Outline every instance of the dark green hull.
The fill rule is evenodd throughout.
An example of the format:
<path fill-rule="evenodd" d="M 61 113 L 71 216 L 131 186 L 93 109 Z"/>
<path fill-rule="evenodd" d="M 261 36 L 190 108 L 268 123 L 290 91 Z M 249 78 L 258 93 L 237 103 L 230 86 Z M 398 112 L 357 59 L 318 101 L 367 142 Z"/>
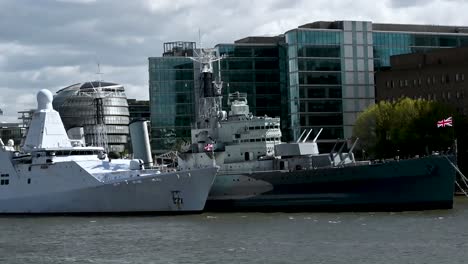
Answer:
<path fill-rule="evenodd" d="M 206 210 L 220 210 L 224 211 L 237 210 L 257 211 L 318 210 L 324 211 L 341 210 L 398 210 L 441 209 L 452 208 L 454 192 L 455 171 L 448 159 L 442 156 L 431 156 L 423 158 L 397 161 L 368 165 L 353 166 L 338 168 L 323 168 L 312 170 L 300 170 L 289 172 L 275 171 L 233 175 L 218 175 L 211 192 L 219 194 L 215 197 L 211 196 L 206 205 Z M 263 188 L 255 188 L 253 184 L 260 186 L 264 182 Z M 242 189 L 243 194 L 238 196 L 234 195 Z M 250 193 L 244 193 L 250 187 Z M 266 185 L 271 186 L 265 191 Z"/>

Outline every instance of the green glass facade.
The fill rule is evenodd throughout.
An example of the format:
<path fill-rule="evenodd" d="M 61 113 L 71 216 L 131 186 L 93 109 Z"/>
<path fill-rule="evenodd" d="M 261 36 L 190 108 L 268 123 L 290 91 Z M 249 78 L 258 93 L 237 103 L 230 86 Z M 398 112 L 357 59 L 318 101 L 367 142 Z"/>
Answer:
<path fill-rule="evenodd" d="M 335 138 L 342 137 L 343 133 L 342 108 L 342 94 L 341 75 L 342 33 L 338 31 L 333 32 L 320 30 L 302 30 L 298 29 L 287 32 L 285 36 L 288 47 L 288 68 L 289 78 L 288 101 L 286 106 L 289 108 L 288 117 L 292 134 L 292 138 L 298 138 L 301 131 L 311 128 L 324 128 L 321 138 Z"/>
<path fill-rule="evenodd" d="M 375 63 L 376 68 L 385 67 L 390 67 L 390 56 L 411 53 L 422 53 L 437 48 L 446 48 L 468 46 L 468 36 L 460 34 L 436 34 L 438 33 L 429 34 L 409 32 L 399 32 L 397 33 L 391 32 L 373 31 L 373 40 Z"/>
<path fill-rule="evenodd" d="M 154 153 L 163 153 L 172 150 L 177 149 L 177 146 L 185 142 L 190 141 L 190 131 L 191 125 L 194 120 L 195 107 L 194 106 L 194 67 L 193 63 L 189 58 L 183 57 L 151 57 L 149 60 L 149 77 L 151 124 L 152 135 L 151 144 Z"/>
<path fill-rule="evenodd" d="M 281 85 L 285 85 L 285 72 L 281 73 L 280 66 L 280 46 L 273 44 L 250 45 L 242 44 L 219 44 L 216 47 L 220 55 L 226 57 L 220 62 L 221 68 L 221 78 L 224 83 L 223 92 L 224 98 L 227 99 L 228 93 L 239 92 L 246 93 L 251 112 L 255 115 L 267 115 L 273 117 L 279 117 L 281 114 Z M 216 64 L 214 70 L 217 74 L 218 68 Z M 226 108 L 226 100 L 223 100 L 223 104 Z"/>

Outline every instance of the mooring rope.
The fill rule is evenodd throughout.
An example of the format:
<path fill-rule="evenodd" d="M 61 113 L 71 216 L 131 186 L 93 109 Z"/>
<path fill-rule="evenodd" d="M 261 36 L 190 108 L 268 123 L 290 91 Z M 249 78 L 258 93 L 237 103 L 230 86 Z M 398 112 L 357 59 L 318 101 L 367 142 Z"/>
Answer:
<path fill-rule="evenodd" d="M 452 161 L 446 156 L 445 157 L 454 168 L 461 176 L 462 177 L 460 177 L 465 185 L 465 186 L 468 190 L 468 185 L 467 181 L 468 179 L 466 177 Z M 465 196 L 468 197 L 468 194 L 462 186 L 455 180 L 456 185 L 458 186 L 460 190 L 464 193 Z"/>

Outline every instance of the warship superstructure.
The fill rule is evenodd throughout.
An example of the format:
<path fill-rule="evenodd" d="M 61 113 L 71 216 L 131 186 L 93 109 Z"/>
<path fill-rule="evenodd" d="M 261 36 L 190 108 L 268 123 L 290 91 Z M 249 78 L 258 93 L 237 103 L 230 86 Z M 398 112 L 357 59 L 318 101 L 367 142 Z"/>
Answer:
<path fill-rule="evenodd" d="M 210 188 L 214 180 L 217 168 L 212 166 L 188 171 L 165 171 L 161 169 L 145 169 L 142 160 L 109 159 L 106 155 L 102 147 L 84 147 L 82 140 L 69 140 L 59 115 L 52 107 L 52 93 L 44 89 L 37 94 L 38 108 L 34 113 L 21 151 L 16 151 L 11 140 L 5 145 L 0 139 L 0 213 L 115 213 L 156 212 L 178 213 L 183 212 L 194 212 L 203 210 Z"/>
<path fill-rule="evenodd" d="M 200 85 L 196 116 L 197 122 L 191 132 L 192 145 L 188 153 L 179 154 L 179 167 L 190 169 L 211 166 L 214 159 L 220 169 L 210 192 L 207 204 L 207 210 L 297 210 L 346 208 L 351 210 L 372 208 L 384 210 L 389 209 L 451 208 L 453 203 L 455 171 L 446 156 L 429 156 L 416 159 L 388 161 L 384 163 L 372 164 L 368 161 L 356 162 L 352 151 L 354 144 L 347 153 L 343 151 L 343 145 L 339 150 L 321 154 L 318 149 L 317 141 L 320 130 L 312 141 L 308 141 L 311 131 L 304 131 L 297 142 L 289 143 L 281 142 L 280 119 L 263 116 L 254 116 L 249 112 L 246 94 L 236 93 L 228 95 L 229 114 L 222 110 L 222 83 L 220 74 L 216 79 L 213 73 L 212 63 L 219 60 L 214 50 L 200 50 L 197 58 L 192 58 L 200 63 Z"/>

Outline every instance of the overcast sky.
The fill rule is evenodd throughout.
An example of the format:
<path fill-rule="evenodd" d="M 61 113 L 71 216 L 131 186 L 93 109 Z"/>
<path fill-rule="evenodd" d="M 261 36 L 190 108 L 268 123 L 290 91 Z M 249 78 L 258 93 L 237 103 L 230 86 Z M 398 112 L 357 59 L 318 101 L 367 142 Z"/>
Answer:
<path fill-rule="evenodd" d="M 161 56 L 163 42 L 176 41 L 198 41 L 199 29 L 203 46 L 211 47 L 219 43 L 231 43 L 237 39 L 252 35 L 276 35 L 306 23 L 323 20 L 367 20 L 377 23 L 406 23 L 468 26 L 468 0 L 313 0 L 247 0 L 96 0 L 0 0 L 0 107 L 5 112 L 0 121 L 13 122 L 17 120 L 17 111 L 36 107 L 35 93 L 45 87 L 54 93 L 59 89 L 74 83 L 98 79 L 97 64 L 101 64 L 102 79 L 123 84 L 129 98 L 148 99 L 148 81 L 147 58 L 151 56 Z"/>

